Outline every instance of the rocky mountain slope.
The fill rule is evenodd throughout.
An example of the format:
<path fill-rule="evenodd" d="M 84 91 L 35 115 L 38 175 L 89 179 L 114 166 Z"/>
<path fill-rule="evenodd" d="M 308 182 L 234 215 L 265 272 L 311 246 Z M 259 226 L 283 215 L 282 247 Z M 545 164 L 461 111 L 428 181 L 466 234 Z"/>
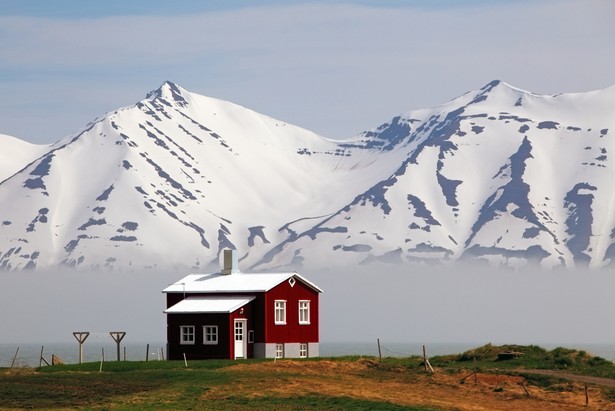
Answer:
<path fill-rule="evenodd" d="M 496 81 L 437 107 L 405 113 L 380 126 L 345 141 L 334 141 L 231 103 L 198 95 L 168 82 L 136 104 L 104 115 L 77 133 L 48 146 L 35 146 L 7 136 L 0 136 L 0 268 L 13 269 L 67 265 L 87 269 L 128 269 L 155 268 L 200 270 L 217 263 L 221 248 L 238 248 L 244 270 L 298 267 L 339 267 L 380 261 L 443 264 L 457 260 L 477 260 L 510 267 L 536 263 L 545 267 L 589 265 L 596 268 L 610 264 L 615 252 L 615 173 L 610 151 L 615 150 L 615 87 L 593 92 L 550 96 L 536 95 Z"/>

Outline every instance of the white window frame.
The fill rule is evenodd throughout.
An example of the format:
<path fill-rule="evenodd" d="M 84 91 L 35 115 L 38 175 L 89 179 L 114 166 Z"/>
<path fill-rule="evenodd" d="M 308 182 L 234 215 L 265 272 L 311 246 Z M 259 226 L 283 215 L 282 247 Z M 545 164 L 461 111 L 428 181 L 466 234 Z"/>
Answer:
<path fill-rule="evenodd" d="M 309 325 L 310 323 L 310 300 L 299 300 L 298 304 L 299 322 L 300 325 Z"/>
<path fill-rule="evenodd" d="M 216 325 L 204 325 L 203 328 L 203 344 L 206 345 L 217 345 L 218 343 L 218 326 Z M 210 341 L 207 337 L 211 337 Z"/>
<path fill-rule="evenodd" d="M 299 346 L 299 358 L 308 358 L 308 344 L 306 343 L 300 343 Z"/>
<path fill-rule="evenodd" d="M 284 358 L 284 344 L 280 344 L 276 343 L 275 348 L 275 357 L 276 359 L 280 359 Z"/>
<path fill-rule="evenodd" d="M 286 300 L 275 300 L 274 311 L 274 316 L 275 324 L 280 325 L 285 325 L 287 316 L 286 309 Z"/>
<path fill-rule="evenodd" d="M 183 345 L 194 345 L 195 343 L 196 338 L 195 331 L 195 326 L 191 325 L 184 325 L 180 326 L 180 344 Z"/>

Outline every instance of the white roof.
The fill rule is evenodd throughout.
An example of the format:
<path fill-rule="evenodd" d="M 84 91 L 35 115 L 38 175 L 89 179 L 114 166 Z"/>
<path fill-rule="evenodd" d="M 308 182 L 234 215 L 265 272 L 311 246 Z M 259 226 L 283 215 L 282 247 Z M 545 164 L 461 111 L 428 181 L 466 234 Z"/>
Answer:
<path fill-rule="evenodd" d="M 236 310 L 255 299 L 252 295 L 248 297 L 189 297 L 181 301 L 164 311 L 164 313 L 172 314 L 175 313 L 230 313 Z"/>
<path fill-rule="evenodd" d="M 209 274 L 191 274 L 174 283 L 163 290 L 164 293 L 221 293 L 244 292 L 266 292 L 283 282 L 293 277 L 318 292 L 323 292 L 320 288 L 295 272 L 289 273 L 248 273 L 236 272 L 236 273 L 225 275 L 219 273 Z"/>

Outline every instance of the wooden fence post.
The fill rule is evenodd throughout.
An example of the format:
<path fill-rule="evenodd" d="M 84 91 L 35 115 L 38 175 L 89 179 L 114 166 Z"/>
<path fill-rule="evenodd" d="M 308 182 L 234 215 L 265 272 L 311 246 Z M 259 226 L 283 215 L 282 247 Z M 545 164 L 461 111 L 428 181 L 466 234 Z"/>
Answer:
<path fill-rule="evenodd" d="M 476 371 L 474 371 L 464 377 L 460 380 L 460 384 L 464 384 L 466 379 L 474 375 L 475 377 L 475 385 L 476 383 Z"/>
<path fill-rule="evenodd" d="M 12 361 L 11 365 L 10 370 L 12 370 L 16 361 L 20 347 L 17 347 L 17 349 Z"/>
<path fill-rule="evenodd" d="M 120 344 L 122 340 L 125 336 L 127 332 L 120 332 L 114 331 L 116 332 L 108 332 L 116 343 L 117 347 L 117 359 L 118 363 L 121 359 L 120 358 Z"/>
<path fill-rule="evenodd" d="M 381 348 L 380 344 L 380 340 L 378 337 L 377 342 L 379 358 L 379 362 L 382 362 Z"/>
<path fill-rule="evenodd" d="M 81 364 L 83 359 L 83 345 L 85 341 L 88 337 L 90 333 L 88 332 L 73 332 L 74 337 L 76 338 L 79 344 L 79 364 Z"/>
<path fill-rule="evenodd" d="M 424 344 L 422 347 L 423 348 L 423 352 L 424 368 L 427 373 L 428 370 L 431 371 L 433 374 L 435 371 L 431 365 L 426 355 L 426 348 Z"/>

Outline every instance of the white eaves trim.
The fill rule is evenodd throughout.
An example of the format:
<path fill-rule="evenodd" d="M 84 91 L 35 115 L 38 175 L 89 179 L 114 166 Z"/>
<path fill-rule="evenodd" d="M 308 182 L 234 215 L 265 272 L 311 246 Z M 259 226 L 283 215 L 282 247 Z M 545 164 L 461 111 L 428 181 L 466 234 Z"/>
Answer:
<path fill-rule="evenodd" d="M 164 311 L 164 313 L 169 314 L 208 313 L 231 313 L 255 299 L 255 297 L 188 297 Z"/>

